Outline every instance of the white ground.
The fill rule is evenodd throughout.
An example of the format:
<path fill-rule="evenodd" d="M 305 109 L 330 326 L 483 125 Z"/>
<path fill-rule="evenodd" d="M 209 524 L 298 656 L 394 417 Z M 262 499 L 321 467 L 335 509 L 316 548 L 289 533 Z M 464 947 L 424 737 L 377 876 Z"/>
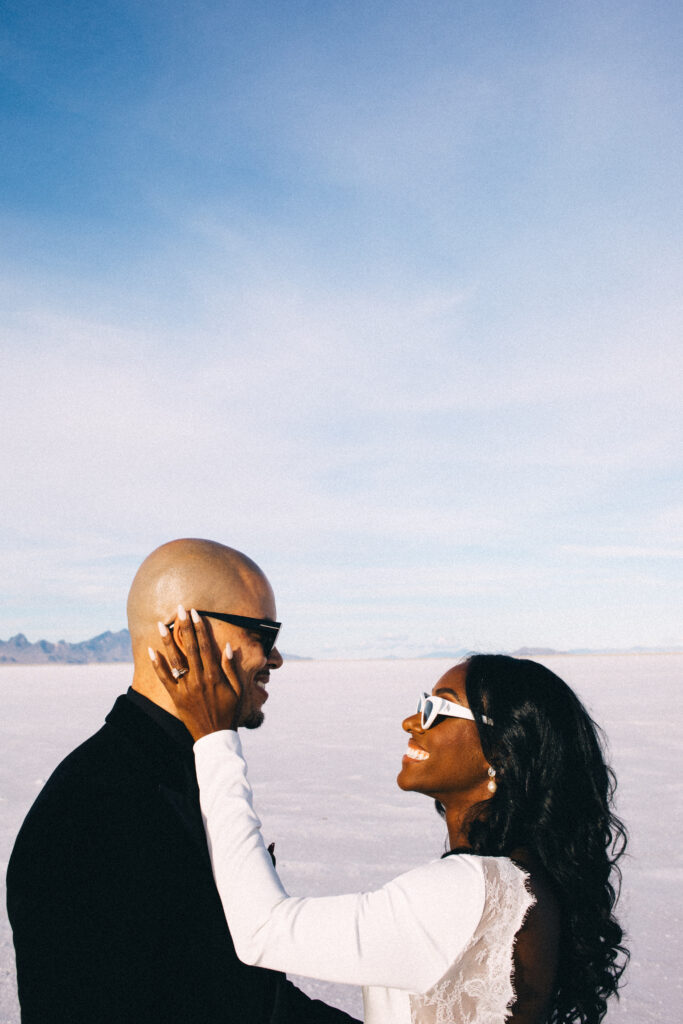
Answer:
<path fill-rule="evenodd" d="M 450 663 L 431 661 L 291 662 L 273 677 L 265 727 L 244 739 L 266 836 L 277 841 L 278 867 L 290 892 L 320 894 L 375 887 L 396 873 L 442 852 L 445 832 L 428 799 L 399 791 L 394 782 L 405 743 L 399 722 L 413 710 L 418 691 L 429 688 Z M 630 655 L 539 658 L 576 688 L 607 732 L 620 782 L 619 809 L 631 830 L 630 858 L 625 866 L 623 910 L 633 956 L 624 995 L 607 1013 L 608 1024 L 672 1023 L 683 1018 L 683 994 L 679 949 L 683 856 L 679 844 L 682 833 L 683 717 L 681 713 L 682 655 Z M 131 666 L 0 667 L 0 807 L 0 862 L 4 871 L 15 835 L 30 804 L 55 765 L 71 749 L 99 727 L 114 698 L 128 686 Z M 3 909 L 0 925 L 0 1024 L 19 1024 L 10 929 Z M 359 995 L 351 988 L 307 982 L 306 989 L 360 1016 Z"/>

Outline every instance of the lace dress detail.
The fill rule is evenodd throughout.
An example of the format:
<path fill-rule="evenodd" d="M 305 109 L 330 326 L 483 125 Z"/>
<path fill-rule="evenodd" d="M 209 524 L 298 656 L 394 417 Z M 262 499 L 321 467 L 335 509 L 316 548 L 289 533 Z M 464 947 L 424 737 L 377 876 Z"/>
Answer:
<path fill-rule="evenodd" d="M 422 995 L 410 994 L 411 1024 L 503 1024 L 515 999 L 513 984 L 513 953 L 515 937 L 535 901 L 526 888 L 527 875 L 509 859 L 488 857 L 481 860 L 484 873 L 486 896 L 484 911 L 474 934 L 458 959 L 432 988 Z"/>

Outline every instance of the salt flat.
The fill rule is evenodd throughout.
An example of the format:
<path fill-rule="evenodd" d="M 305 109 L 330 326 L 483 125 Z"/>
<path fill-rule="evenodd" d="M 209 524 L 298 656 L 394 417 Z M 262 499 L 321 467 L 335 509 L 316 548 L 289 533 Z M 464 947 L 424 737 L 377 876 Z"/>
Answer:
<path fill-rule="evenodd" d="M 429 799 L 399 791 L 394 782 L 405 745 L 400 720 L 413 711 L 419 689 L 428 689 L 451 662 L 429 661 L 290 662 L 272 677 L 265 727 L 243 736 L 266 838 L 276 841 L 278 867 L 288 889 L 295 894 L 325 894 L 369 888 L 444 850 L 445 830 Z M 606 1019 L 612 1024 L 643 1024 L 679 1020 L 683 1009 L 678 946 L 681 925 L 683 748 L 681 702 L 683 655 L 623 655 L 538 658 L 577 689 L 608 736 L 613 763 L 619 778 L 619 809 L 631 832 L 630 854 L 624 868 L 623 917 L 629 932 L 632 960 L 622 1000 L 611 1007 Z M 65 754 L 100 726 L 115 697 L 127 687 L 132 670 L 128 665 L 86 666 L 28 666 L 0 668 L 0 741 L 3 757 L 0 769 L 0 862 L 4 872 L 15 835 L 26 812 L 48 775 Z M 4 911 L 0 923 L 0 1024 L 18 1024 L 11 935 Z M 360 999 L 353 988 L 302 981 L 307 990 L 360 1015 Z"/>

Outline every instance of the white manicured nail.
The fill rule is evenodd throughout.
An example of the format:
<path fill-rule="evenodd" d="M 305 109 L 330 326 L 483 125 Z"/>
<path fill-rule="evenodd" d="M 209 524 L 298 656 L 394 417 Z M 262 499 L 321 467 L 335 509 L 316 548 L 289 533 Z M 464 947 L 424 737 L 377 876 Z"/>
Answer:
<path fill-rule="evenodd" d="M 177 611 L 178 617 L 181 621 L 185 621 L 187 617 L 187 614 L 182 604 L 179 604 Z"/>
<path fill-rule="evenodd" d="M 192 608 L 190 613 L 193 623 L 198 624 L 200 621 L 200 617 L 196 609 Z"/>
<path fill-rule="evenodd" d="M 233 651 L 231 646 L 228 641 L 225 646 L 225 655 L 228 660 L 232 660 L 233 656 Z"/>
<path fill-rule="evenodd" d="M 159 621 L 157 624 L 160 635 L 164 637 L 168 635 L 168 630 L 166 626 L 163 622 Z"/>
<path fill-rule="evenodd" d="M 157 658 L 156 657 L 156 652 L 150 647 L 148 647 L 148 652 L 150 659 L 153 663 L 156 663 Z"/>

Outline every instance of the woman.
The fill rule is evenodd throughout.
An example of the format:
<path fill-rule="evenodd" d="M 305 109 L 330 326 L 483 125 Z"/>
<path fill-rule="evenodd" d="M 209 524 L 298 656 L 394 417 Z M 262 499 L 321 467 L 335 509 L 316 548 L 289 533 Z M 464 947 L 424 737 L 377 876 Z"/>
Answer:
<path fill-rule="evenodd" d="M 204 622 L 194 610 L 189 617 L 179 614 L 174 633 L 164 636 L 165 656 L 149 651 L 154 667 L 194 739 L 197 774 L 214 873 L 238 955 L 246 962 L 328 980 L 364 985 L 365 1024 L 499 1024 L 596 1023 L 605 1015 L 607 998 L 615 992 L 628 955 L 621 943 L 622 931 L 614 917 L 616 863 L 625 845 L 625 830 L 609 808 L 615 783 L 603 758 L 595 726 L 576 696 L 557 676 L 539 664 L 499 655 L 476 655 L 447 672 L 402 725 L 410 737 L 398 781 L 399 787 L 432 796 L 448 824 L 449 854 L 400 876 L 374 893 L 310 899 L 287 896 L 261 838 L 236 727 L 241 689 L 229 647 L 220 664 Z M 187 669 L 170 671 L 185 657 Z"/>

